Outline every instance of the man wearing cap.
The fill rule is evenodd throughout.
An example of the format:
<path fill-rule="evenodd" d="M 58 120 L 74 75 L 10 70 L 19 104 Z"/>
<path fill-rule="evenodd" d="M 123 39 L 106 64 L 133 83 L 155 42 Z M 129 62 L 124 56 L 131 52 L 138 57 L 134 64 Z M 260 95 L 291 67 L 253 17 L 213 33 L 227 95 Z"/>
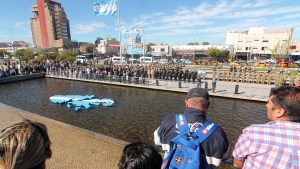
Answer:
<path fill-rule="evenodd" d="M 224 131 L 221 127 L 218 127 L 214 133 L 208 137 L 205 141 L 201 143 L 201 155 L 202 159 L 201 164 L 201 168 L 209 169 L 213 169 L 220 165 L 221 161 L 229 156 L 229 143 L 226 135 Z M 194 132 L 204 124 L 206 120 L 206 115 L 210 104 L 209 100 L 209 96 L 208 92 L 204 89 L 200 88 L 192 88 L 187 94 L 185 101 L 186 108 L 183 114 L 186 118 L 189 124 L 191 132 Z M 154 141 L 157 146 L 161 146 L 162 150 L 164 150 L 166 154 L 165 155 L 169 152 L 169 143 L 174 137 L 178 135 L 178 129 L 176 125 L 176 119 L 174 114 L 170 114 L 165 117 L 162 122 L 158 129 L 154 133 Z"/>

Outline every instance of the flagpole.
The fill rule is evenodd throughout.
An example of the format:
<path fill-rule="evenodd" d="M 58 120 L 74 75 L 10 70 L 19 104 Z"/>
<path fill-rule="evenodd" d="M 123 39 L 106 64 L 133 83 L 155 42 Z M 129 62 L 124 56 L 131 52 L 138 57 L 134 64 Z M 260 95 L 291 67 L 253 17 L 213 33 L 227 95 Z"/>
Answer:
<path fill-rule="evenodd" d="M 120 50 L 120 54 L 119 54 L 121 61 L 121 65 L 123 60 L 122 57 L 122 47 L 121 43 L 122 45 L 121 41 L 121 37 L 120 22 L 120 0 L 118 0 L 118 26 L 119 36 Z"/>

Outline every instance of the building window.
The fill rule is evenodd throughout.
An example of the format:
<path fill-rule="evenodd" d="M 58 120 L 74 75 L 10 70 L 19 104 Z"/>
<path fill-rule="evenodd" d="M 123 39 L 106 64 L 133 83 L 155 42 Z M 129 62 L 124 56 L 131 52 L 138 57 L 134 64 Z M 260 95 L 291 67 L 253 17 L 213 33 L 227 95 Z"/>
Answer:
<path fill-rule="evenodd" d="M 269 42 L 269 40 L 263 40 L 263 42 Z"/>
<path fill-rule="evenodd" d="M 256 39 L 255 39 L 254 41 L 260 41 Z"/>
<path fill-rule="evenodd" d="M 257 49 L 257 47 L 253 47 L 253 49 Z"/>
<path fill-rule="evenodd" d="M 268 47 L 262 47 L 261 51 L 262 50 L 264 51 L 269 49 L 268 48 Z"/>
<path fill-rule="evenodd" d="M 292 45 L 291 44 L 290 49 L 296 49 L 296 45 Z"/>
<path fill-rule="evenodd" d="M 251 50 L 251 47 L 246 47 L 245 51 L 246 50 Z"/>
<path fill-rule="evenodd" d="M 252 41 L 246 41 L 246 43 L 252 43 Z"/>
<path fill-rule="evenodd" d="M 165 49 L 163 48 L 162 47 L 160 51 L 162 52 L 165 52 Z"/>
<path fill-rule="evenodd" d="M 244 42 L 242 41 L 237 41 L 240 42 Z"/>

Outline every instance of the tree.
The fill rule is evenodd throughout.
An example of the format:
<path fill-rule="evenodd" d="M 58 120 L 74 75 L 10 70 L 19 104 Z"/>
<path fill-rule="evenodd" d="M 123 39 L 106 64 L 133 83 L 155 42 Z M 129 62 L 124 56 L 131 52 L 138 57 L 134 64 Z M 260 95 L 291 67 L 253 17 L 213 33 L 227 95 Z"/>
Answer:
<path fill-rule="evenodd" d="M 34 59 L 34 53 L 32 51 L 25 49 L 19 49 L 21 50 L 17 50 L 15 53 L 16 56 L 20 57 L 20 60 L 24 61 L 28 61 Z"/>
<path fill-rule="evenodd" d="M 75 61 L 75 58 L 77 54 L 77 52 L 68 51 L 64 51 L 62 52 L 57 56 L 57 60 L 60 61 L 67 61 L 71 62 Z"/>
<path fill-rule="evenodd" d="M 219 49 L 215 48 L 209 48 L 208 50 L 208 54 L 209 56 L 214 58 L 218 57 L 220 53 L 219 54 Z"/>
<path fill-rule="evenodd" d="M 167 55 L 166 54 L 162 54 L 161 57 L 162 58 L 167 58 Z"/>
<path fill-rule="evenodd" d="M 284 59 L 284 57 L 288 55 L 288 51 L 289 47 L 287 42 L 278 42 L 276 46 L 275 45 L 273 50 L 271 50 L 272 52 L 272 58 L 277 59 Z"/>
<path fill-rule="evenodd" d="M 227 50 L 221 50 L 219 56 L 221 60 L 227 60 L 229 57 L 229 53 L 231 53 Z"/>
<path fill-rule="evenodd" d="M 202 45 L 209 45 L 209 42 L 202 42 Z"/>
<path fill-rule="evenodd" d="M 86 47 L 85 52 L 88 53 L 93 53 L 95 46 L 94 44 L 88 44 Z"/>
<path fill-rule="evenodd" d="M 190 42 L 186 45 L 199 45 L 199 43 L 197 42 Z"/>
<path fill-rule="evenodd" d="M 5 55 L 9 53 L 5 50 L 3 49 L 0 49 L 0 58 L 4 58 Z"/>

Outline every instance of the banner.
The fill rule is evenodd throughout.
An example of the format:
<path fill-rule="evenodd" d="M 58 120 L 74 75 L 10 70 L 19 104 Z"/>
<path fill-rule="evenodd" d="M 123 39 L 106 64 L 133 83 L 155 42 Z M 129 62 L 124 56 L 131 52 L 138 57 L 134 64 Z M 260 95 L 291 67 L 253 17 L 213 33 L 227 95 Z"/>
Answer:
<path fill-rule="evenodd" d="M 93 7 L 94 13 L 93 15 L 111 16 L 115 15 L 117 12 L 117 0 L 101 0 L 99 1 L 94 1 Z"/>

